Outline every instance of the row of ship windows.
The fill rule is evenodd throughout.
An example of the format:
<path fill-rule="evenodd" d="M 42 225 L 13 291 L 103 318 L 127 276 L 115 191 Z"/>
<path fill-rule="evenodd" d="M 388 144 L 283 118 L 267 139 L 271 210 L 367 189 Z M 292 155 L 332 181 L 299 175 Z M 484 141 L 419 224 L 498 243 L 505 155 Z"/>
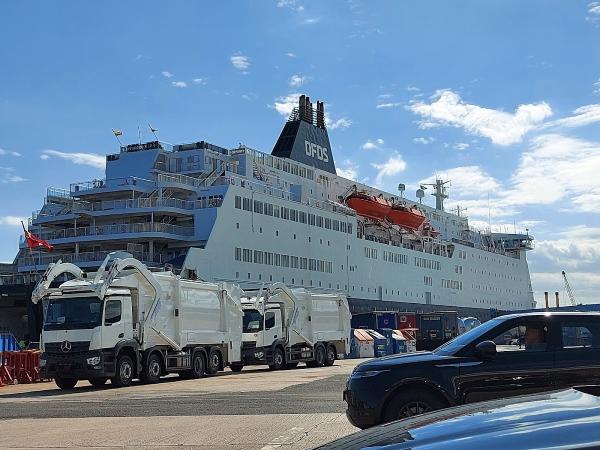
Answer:
<path fill-rule="evenodd" d="M 503 262 L 501 259 L 497 258 L 489 257 L 487 256 L 477 255 L 479 260 L 483 259 L 483 260 L 497 263 L 501 263 Z M 517 263 L 510 261 L 505 261 L 507 266 L 517 267 Z M 475 258 L 476 256 L 473 252 L 472 254 L 472 258 Z"/>
<path fill-rule="evenodd" d="M 274 168 L 278 170 L 283 170 L 284 172 L 299 176 L 310 180 L 314 180 L 314 172 L 313 170 L 297 164 L 284 160 L 278 158 L 271 155 L 256 152 L 254 155 L 254 161 L 259 164 Z"/>
<path fill-rule="evenodd" d="M 414 257 L 414 266 L 424 268 L 435 270 L 441 270 L 441 262 L 421 257 Z M 408 259 L 407 255 L 396 253 L 395 252 L 383 251 L 383 257 L 384 261 L 402 264 L 408 264 Z M 370 259 L 378 259 L 378 250 L 374 248 L 368 247 L 364 247 L 364 256 Z"/>
<path fill-rule="evenodd" d="M 444 288 L 457 290 L 461 290 L 463 289 L 463 285 L 462 281 L 461 281 L 442 279 L 442 287 Z"/>
<path fill-rule="evenodd" d="M 490 277 L 501 278 L 516 281 L 522 282 L 522 278 L 516 277 L 514 276 L 501 273 L 494 272 L 482 270 L 479 270 L 471 268 L 470 271 L 473 273 L 481 275 L 486 275 Z"/>
<path fill-rule="evenodd" d="M 321 272 L 326 273 L 332 273 L 332 262 L 310 258 L 301 257 L 264 251 L 258 250 L 246 249 L 235 247 L 235 260 L 244 262 L 270 265 Z"/>
<path fill-rule="evenodd" d="M 495 292 L 499 293 L 503 290 L 501 288 L 491 286 L 481 285 L 472 284 L 472 288 L 490 292 Z M 518 294 L 522 294 L 522 290 L 518 290 L 504 289 L 506 293 Z"/>
<path fill-rule="evenodd" d="M 239 196 L 235 196 L 235 208 L 288 220 L 301 223 L 350 234 L 352 234 L 352 224 L 335 219 L 327 218 L 310 213 L 268 203 Z"/>

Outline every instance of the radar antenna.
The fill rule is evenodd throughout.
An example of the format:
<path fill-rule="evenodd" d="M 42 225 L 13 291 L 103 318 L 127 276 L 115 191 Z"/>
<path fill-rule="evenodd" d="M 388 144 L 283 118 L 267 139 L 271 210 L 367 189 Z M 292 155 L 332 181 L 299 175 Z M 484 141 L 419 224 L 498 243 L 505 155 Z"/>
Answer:
<path fill-rule="evenodd" d="M 436 209 L 443 211 L 444 209 L 444 200 L 449 197 L 447 188 L 445 185 L 450 183 L 450 180 L 444 181 L 440 179 L 436 179 L 434 183 L 425 183 L 421 185 L 421 189 L 425 189 L 428 185 L 434 188 L 434 192 L 432 194 L 436 199 Z"/>

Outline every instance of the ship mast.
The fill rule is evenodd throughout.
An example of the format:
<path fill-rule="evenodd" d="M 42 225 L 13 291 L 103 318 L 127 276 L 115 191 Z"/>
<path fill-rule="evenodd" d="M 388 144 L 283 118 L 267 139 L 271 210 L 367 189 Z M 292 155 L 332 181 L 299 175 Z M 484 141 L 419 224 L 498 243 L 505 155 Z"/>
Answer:
<path fill-rule="evenodd" d="M 436 209 L 442 211 L 444 210 L 444 200 L 449 197 L 447 188 L 445 185 L 450 183 L 450 180 L 444 181 L 440 179 L 436 179 L 434 183 L 426 183 L 421 185 L 421 187 L 429 186 L 433 187 L 434 191 L 432 194 L 436 199 Z"/>

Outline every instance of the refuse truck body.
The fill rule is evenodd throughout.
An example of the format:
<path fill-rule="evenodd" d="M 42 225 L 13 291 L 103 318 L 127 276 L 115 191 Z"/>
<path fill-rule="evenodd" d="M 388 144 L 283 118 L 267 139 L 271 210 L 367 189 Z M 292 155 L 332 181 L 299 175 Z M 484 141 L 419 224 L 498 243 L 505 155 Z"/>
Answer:
<path fill-rule="evenodd" d="M 231 364 L 231 370 L 238 371 L 248 365 L 257 365 L 268 364 L 272 369 L 295 368 L 301 361 L 310 367 L 329 366 L 340 356 L 350 352 L 350 313 L 346 297 L 341 294 L 330 294 L 316 293 L 302 289 L 290 289 L 281 283 L 276 283 L 265 288 L 252 292 L 246 292 L 242 300 L 242 307 L 244 315 L 241 355 L 241 360 Z"/>
<path fill-rule="evenodd" d="M 240 361 L 242 329 L 241 289 L 233 284 L 185 280 L 171 272 L 150 272 L 144 264 L 126 254 L 109 254 L 96 274 L 87 274 L 73 264 L 59 263 L 50 266 L 33 292 L 32 301 L 44 301 L 45 318 L 42 335 L 41 375 L 54 379 L 59 388 L 71 389 L 79 380 L 88 379 L 93 386 L 100 386 L 110 379 L 112 384 L 119 387 L 129 385 L 134 377 L 151 384 L 158 382 L 161 376 L 175 372 L 184 377 L 197 378 L 222 370 L 233 361 Z M 66 272 L 74 278 L 63 283 L 57 288 L 50 288 L 52 281 Z"/>

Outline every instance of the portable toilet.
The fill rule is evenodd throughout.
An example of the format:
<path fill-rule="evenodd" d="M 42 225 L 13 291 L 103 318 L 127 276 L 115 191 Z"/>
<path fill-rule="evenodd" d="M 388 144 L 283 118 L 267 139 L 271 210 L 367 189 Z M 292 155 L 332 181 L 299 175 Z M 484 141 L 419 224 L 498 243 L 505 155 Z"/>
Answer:
<path fill-rule="evenodd" d="M 374 357 L 380 357 L 388 355 L 387 350 L 388 346 L 387 345 L 387 340 L 385 336 L 374 330 L 365 330 L 373 337 L 374 351 Z"/>
<path fill-rule="evenodd" d="M 393 350 L 394 354 L 407 353 L 407 340 L 400 330 L 393 330 L 392 334 Z"/>
<path fill-rule="evenodd" d="M 387 328 L 385 328 L 381 329 L 375 330 L 386 338 L 386 354 L 390 355 L 396 353 L 394 350 L 394 345 L 393 334 L 394 330 Z"/>
<path fill-rule="evenodd" d="M 375 356 L 374 349 L 374 339 L 366 330 L 362 329 L 355 329 L 353 339 L 355 343 L 357 349 L 357 353 L 359 358 L 371 358 Z"/>

